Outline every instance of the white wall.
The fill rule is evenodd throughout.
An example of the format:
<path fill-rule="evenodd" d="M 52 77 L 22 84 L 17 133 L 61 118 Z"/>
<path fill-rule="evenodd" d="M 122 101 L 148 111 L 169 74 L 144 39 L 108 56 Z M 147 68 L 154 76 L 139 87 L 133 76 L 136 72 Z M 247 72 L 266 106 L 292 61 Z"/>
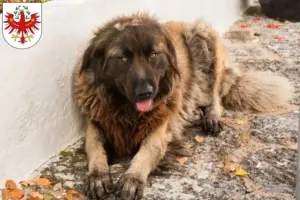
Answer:
<path fill-rule="evenodd" d="M 190 21 L 203 16 L 208 22 L 212 23 L 217 30 L 223 33 L 241 13 L 244 8 L 240 0 L 147 0 L 99 0 L 89 1 L 53 0 L 43 5 L 43 24 L 42 37 L 37 45 L 27 50 L 21 50 L 15 49 L 5 43 L 4 39 L 0 36 L 0 109 L 1 113 L 0 120 L 0 186 L 7 179 L 21 180 L 27 178 L 32 171 L 52 156 L 58 153 L 65 147 L 81 137 L 76 116 L 72 110 L 70 95 L 70 78 L 77 54 L 82 51 L 91 33 L 92 28 L 116 15 L 140 10 L 149 11 L 163 20 L 183 20 Z"/>

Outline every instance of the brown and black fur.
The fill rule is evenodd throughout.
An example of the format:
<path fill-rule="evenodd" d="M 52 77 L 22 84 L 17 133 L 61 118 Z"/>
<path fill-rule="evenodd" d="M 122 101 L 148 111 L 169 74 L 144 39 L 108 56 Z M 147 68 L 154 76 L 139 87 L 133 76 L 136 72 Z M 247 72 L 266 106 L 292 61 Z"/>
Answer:
<path fill-rule="evenodd" d="M 212 133 L 219 133 L 222 127 L 219 121 L 221 116 L 222 107 L 238 110 L 245 110 L 267 112 L 288 106 L 288 102 L 292 96 L 292 87 L 286 79 L 265 72 L 245 71 L 235 68 L 229 68 L 225 66 L 226 59 L 224 48 L 218 35 L 213 29 L 202 21 L 198 21 L 194 23 L 174 22 L 159 23 L 156 19 L 146 14 L 134 14 L 130 16 L 123 16 L 112 19 L 96 31 L 83 55 L 75 69 L 73 85 L 73 93 L 76 103 L 87 120 L 86 149 L 89 166 L 89 174 L 88 193 L 91 198 L 101 198 L 113 190 L 122 199 L 140 199 L 143 195 L 143 189 L 149 174 L 165 156 L 171 142 L 180 140 L 185 126 L 198 119 L 202 111 L 198 108 L 202 106 L 207 107 L 202 120 L 206 131 Z M 140 80 L 150 80 L 154 88 L 153 105 L 150 111 L 141 113 L 136 110 L 133 103 L 132 88 Z M 126 156 L 132 156 L 131 165 L 114 187 L 109 173 L 109 165 L 108 160 L 111 154 L 121 157 Z M 149 57 L 152 51 L 159 52 L 153 61 Z M 126 61 L 126 66 L 121 60 L 125 55 L 131 62 Z"/>

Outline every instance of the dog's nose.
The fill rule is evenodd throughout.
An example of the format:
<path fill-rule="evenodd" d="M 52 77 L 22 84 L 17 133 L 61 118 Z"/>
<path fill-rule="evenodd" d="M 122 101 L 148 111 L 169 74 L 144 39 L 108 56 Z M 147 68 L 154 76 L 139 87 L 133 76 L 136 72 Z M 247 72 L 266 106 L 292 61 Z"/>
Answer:
<path fill-rule="evenodd" d="M 137 96 L 137 100 L 143 100 L 151 98 L 152 95 L 154 91 L 154 89 L 152 85 L 146 82 L 142 82 L 138 84 L 137 85 L 134 91 L 135 93 L 136 98 Z"/>

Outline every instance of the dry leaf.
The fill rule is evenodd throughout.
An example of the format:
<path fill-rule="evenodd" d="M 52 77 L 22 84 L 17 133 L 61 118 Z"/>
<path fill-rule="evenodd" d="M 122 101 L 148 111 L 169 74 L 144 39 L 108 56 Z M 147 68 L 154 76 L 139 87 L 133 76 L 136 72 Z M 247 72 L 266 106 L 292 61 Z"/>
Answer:
<path fill-rule="evenodd" d="M 181 163 L 179 164 L 184 164 L 188 161 L 188 157 L 179 157 L 181 158 L 176 158 L 177 162 Z"/>
<path fill-rule="evenodd" d="M 8 194 L 8 190 L 6 189 L 4 189 L 1 191 L 2 195 L 2 200 L 8 200 L 9 198 Z"/>
<path fill-rule="evenodd" d="M 58 183 L 54 185 L 52 189 L 54 190 L 52 191 L 58 191 L 62 189 L 62 184 L 60 183 Z"/>
<path fill-rule="evenodd" d="M 75 195 L 78 194 L 78 191 L 74 190 L 70 190 L 66 193 L 69 194 Z"/>
<path fill-rule="evenodd" d="M 249 173 L 245 171 L 241 168 L 237 169 L 234 173 L 235 175 L 240 176 L 247 176 L 248 174 Z"/>
<path fill-rule="evenodd" d="M 20 198 L 24 197 L 24 191 L 20 189 L 16 188 L 17 189 L 9 190 L 8 189 L 7 197 L 8 195 L 8 199 L 12 199 L 17 200 L 22 199 Z"/>
<path fill-rule="evenodd" d="M 225 166 L 224 167 L 223 169 L 225 173 L 228 173 L 236 171 L 239 167 L 239 164 L 233 163 L 234 164 L 229 164 Z"/>
<path fill-rule="evenodd" d="M 52 195 L 48 193 L 44 193 L 44 200 L 55 200 L 56 198 Z"/>
<path fill-rule="evenodd" d="M 66 200 L 73 200 L 73 195 L 72 194 L 68 194 L 64 196 Z"/>
<path fill-rule="evenodd" d="M 5 185 L 7 189 L 12 190 L 16 189 L 16 183 L 12 180 L 7 180 L 5 184 Z"/>
<path fill-rule="evenodd" d="M 34 185 L 34 183 L 27 181 L 20 181 L 19 184 L 24 187 L 28 187 L 29 186 Z"/>
<path fill-rule="evenodd" d="M 246 122 L 243 120 L 236 120 L 236 121 L 238 125 L 242 125 Z"/>
<path fill-rule="evenodd" d="M 250 26 L 246 24 L 243 24 L 239 27 L 243 28 L 247 28 L 250 27 Z"/>
<path fill-rule="evenodd" d="M 276 36 L 277 37 L 273 38 L 279 41 L 286 39 L 284 37 Z"/>
<path fill-rule="evenodd" d="M 35 183 L 39 186 L 44 188 L 48 188 L 51 182 L 46 178 L 36 178 L 35 180 L 34 178 L 34 183 Z"/>
<path fill-rule="evenodd" d="M 278 29 L 280 27 L 278 25 L 272 24 L 268 24 L 267 27 L 269 28 Z"/>
<path fill-rule="evenodd" d="M 44 199 L 44 196 L 38 192 L 31 192 L 30 195 L 30 200 L 40 200 Z"/>
<path fill-rule="evenodd" d="M 199 136 L 196 136 L 195 139 L 198 143 L 202 143 L 204 140 L 204 138 Z"/>

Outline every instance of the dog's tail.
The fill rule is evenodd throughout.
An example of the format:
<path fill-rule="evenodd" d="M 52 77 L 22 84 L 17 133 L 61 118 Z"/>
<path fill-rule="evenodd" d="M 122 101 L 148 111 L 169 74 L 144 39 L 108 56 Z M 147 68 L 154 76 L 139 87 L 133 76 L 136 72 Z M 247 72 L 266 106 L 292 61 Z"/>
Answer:
<path fill-rule="evenodd" d="M 276 111 L 280 108 L 288 108 L 290 104 L 290 101 L 293 97 L 294 88 L 287 78 L 264 71 L 249 70 L 236 68 L 228 68 L 225 72 L 224 80 L 221 91 L 222 103 L 224 107 L 230 109 L 234 110 L 241 111 L 270 112 Z"/>

